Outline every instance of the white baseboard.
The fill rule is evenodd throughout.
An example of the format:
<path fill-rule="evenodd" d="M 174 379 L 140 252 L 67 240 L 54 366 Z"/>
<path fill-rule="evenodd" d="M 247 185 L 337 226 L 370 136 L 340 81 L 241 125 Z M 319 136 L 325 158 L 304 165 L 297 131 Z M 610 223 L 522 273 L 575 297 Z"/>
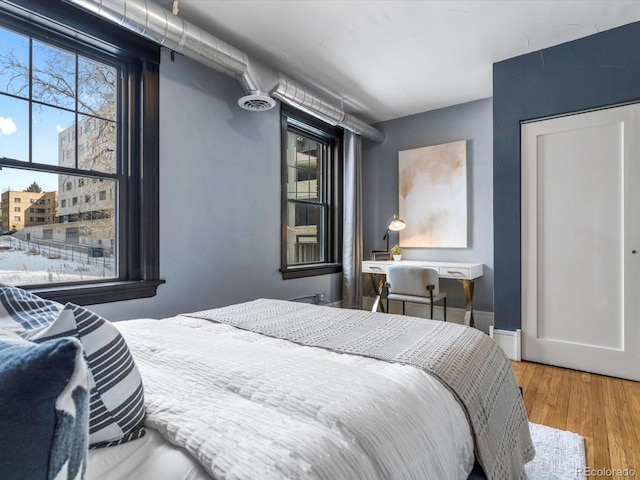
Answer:
<path fill-rule="evenodd" d="M 503 350 L 509 359 L 519 361 L 521 361 L 521 328 L 515 331 L 495 329 L 490 325 L 489 331 L 489 335 Z"/>
<path fill-rule="evenodd" d="M 489 329 L 493 324 L 493 320 L 494 316 L 493 312 L 478 311 L 474 310 L 474 317 L 475 327 L 485 333 L 489 334 Z M 408 315 L 424 318 L 429 318 L 430 314 L 430 307 L 425 305 L 406 303 L 405 312 Z M 453 323 L 464 324 L 465 309 L 452 307 L 447 307 L 447 321 Z M 390 301 L 390 313 L 402 314 L 402 303 L 398 301 Z M 440 305 L 434 305 L 434 319 L 441 320 L 444 318 L 444 308 Z M 373 305 L 374 298 L 370 297 L 363 297 L 363 309 L 370 311 Z M 386 299 L 384 303 L 386 309 Z"/>

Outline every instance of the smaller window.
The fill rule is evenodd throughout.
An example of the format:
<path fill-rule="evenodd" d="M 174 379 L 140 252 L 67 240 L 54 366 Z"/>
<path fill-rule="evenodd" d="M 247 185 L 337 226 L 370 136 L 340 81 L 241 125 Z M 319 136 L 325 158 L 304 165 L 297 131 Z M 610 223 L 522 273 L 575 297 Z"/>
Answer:
<path fill-rule="evenodd" d="M 20 221 L 21 219 L 21 217 L 19 216 L 14 216 L 14 221 Z"/>
<path fill-rule="evenodd" d="M 66 190 L 69 191 L 72 189 L 72 182 L 67 182 L 66 185 Z"/>
<path fill-rule="evenodd" d="M 103 190 L 99 192 L 99 200 L 106 200 L 106 192 L 107 191 Z"/>
<path fill-rule="evenodd" d="M 21 207 L 14 207 L 14 212 L 21 212 Z"/>
<path fill-rule="evenodd" d="M 80 187 L 84 186 L 84 179 L 80 178 L 79 180 L 78 178 L 78 187 Z M 79 147 L 82 148 L 82 146 Z"/>
<path fill-rule="evenodd" d="M 91 196 L 89 195 L 85 195 L 84 200 L 85 203 L 90 203 L 91 201 Z"/>
<path fill-rule="evenodd" d="M 72 201 L 72 205 L 74 205 L 74 206 L 78 204 L 78 197 L 73 197 Z"/>
<path fill-rule="evenodd" d="M 342 131 L 300 113 L 283 108 L 282 121 L 282 185 L 281 233 L 281 271 L 284 279 L 341 272 L 340 256 L 341 244 L 341 165 L 340 148 Z"/>
<path fill-rule="evenodd" d="M 21 199 L 19 198 L 15 198 L 14 201 L 16 203 L 21 203 Z"/>
<path fill-rule="evenodd" d="M 66 207 L 66 199 L 62 199 L 64 200 L 61 200 L 61 207 L 64 208 Z"/>

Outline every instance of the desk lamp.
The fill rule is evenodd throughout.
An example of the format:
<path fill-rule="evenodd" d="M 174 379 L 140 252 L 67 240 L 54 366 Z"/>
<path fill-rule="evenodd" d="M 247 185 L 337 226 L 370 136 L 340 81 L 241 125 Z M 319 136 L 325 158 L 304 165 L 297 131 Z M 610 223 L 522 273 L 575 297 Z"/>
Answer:
<path fill-rule="evenodd" d="M 386 241 L 386 251 L 389 252 L 389 237 L 390 231 L 398 231 L 402 230 L 406 227 L 406 223 L 396 215 L 394 215 L 393 219 L 388 226 L 386 233 L 383 239 L 387 240 Z"/>

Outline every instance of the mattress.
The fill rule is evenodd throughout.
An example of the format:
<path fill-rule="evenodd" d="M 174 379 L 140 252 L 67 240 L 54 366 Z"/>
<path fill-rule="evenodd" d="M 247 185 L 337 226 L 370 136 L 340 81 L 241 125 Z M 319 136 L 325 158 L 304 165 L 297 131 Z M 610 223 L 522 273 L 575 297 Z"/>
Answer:
<path fill-rule="evenodd" d="M 156 430 L 147 427 L 145 437 L 116 446 L 89 450 L 85 480 L 208 480 L 212 478 L 187 451 L 168 442 Z"/>

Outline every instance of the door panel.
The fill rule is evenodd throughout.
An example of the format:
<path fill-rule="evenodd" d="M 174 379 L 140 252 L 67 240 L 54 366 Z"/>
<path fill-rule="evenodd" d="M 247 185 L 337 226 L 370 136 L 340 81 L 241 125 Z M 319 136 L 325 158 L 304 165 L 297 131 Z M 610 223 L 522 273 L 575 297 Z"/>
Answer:
<path fill-rule="evenodd" d="M 524 124 L 522 130 L 522 235 L 523 359 L 626 378 L 640 380 L 638 326 L 640 315 L 638 311 L 638 254 L 631 253 L 637 246 L 638 195 L 631 186 L 636 178 L 640 154 L 635 136 L 640 110 L 637 104 Z"/>

